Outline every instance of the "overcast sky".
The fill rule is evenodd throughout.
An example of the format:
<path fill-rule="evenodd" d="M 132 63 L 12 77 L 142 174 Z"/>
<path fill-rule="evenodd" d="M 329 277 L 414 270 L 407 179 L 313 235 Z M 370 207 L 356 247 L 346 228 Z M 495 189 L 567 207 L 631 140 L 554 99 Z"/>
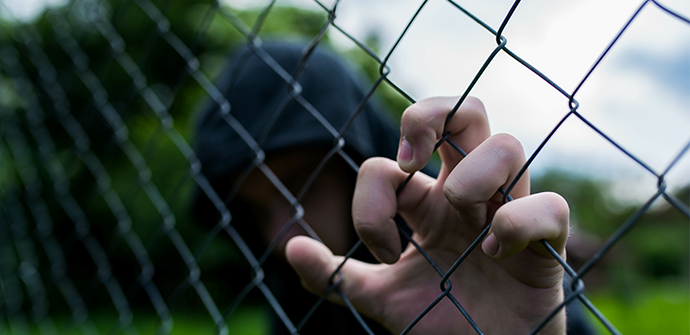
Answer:
<path fill-rule="evenodd" d="M 636 19 L 577 94 L 580 114 L 657 172 L 662 172 L 690 140 L 690 26 L 648 3 Z M 567 91 L 572 92 L 588 70 L 642 2 L 630 0 L 526 0 L 521 3 L 504 32 L 510 49 L 540 70 Z M 390 59 L 391 74 L 389 78 L 416 99 L 441 95 L 459 95 L 464 91 L 484 61 L 496 46 L 493 36 L 446 1 L 430 0 Z M 527 154 L 531 154 L 548 133 L 568 111 L 567 99 L 535 75 L 504 53 L 499 53 L 471 93 L 482 100 L 487 108 L 492 131 L 509 133 L 521 140 Z M 544 149 L 532 166 L 533 174 L 556 168 L 618 182 L 616 194 L 641 200 L 653 194 L 657 182 L 654 177 L 577 119 L 571 116 Z M 380 37 L 382 54 L 389 50 L 422 1 L 414 0 L 341 0 L 338 6 L 336 23 L 360 41 L 373 33 Z M 513 2 L 508 0 L 456 1 L 497 30 Z M 676 188 L 690 183 L 690 153 L 668 174 L 669 187 Z M 29 17 L 46 3 L 60 3 L 64 0 L 9 0 L 15 15 Z M 661 3 L 685 16 L 690 18 L 690 0 L 662 0 Z M 334 28 L 328 33 L 338 48 L 346 49 L 356 47 Z M 277 0 L 278 4 L 292 4 L 308 9 L 321 10 L 313 0 Z M 264 6 L 268 0 L 224 0 L 235 7 Z M 334 0 L 323 0 L 324 5 L 331 6 Z"/>

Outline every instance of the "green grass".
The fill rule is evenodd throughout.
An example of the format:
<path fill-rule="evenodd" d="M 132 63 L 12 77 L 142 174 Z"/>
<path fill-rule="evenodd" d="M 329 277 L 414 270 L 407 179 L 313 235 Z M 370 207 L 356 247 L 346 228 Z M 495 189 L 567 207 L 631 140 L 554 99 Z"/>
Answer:
<path fill-rule="evenodd" d="M 660 285 L 655 287 L 647 287 L 641 291 L 630 292 L 626 298 L 611 291 L 588 292 L 587 296 L 592 302 L 621 333 L 626 335 L 649 334 L 690 334 L 690 293 L 686 285 L 678 285 L 664 286 Z M 270 334 L 268 311 L 260 307 L 245 307 L 235 312 L 228 321 L 229 334 L 256 335 Z M 196 334 L 215 334 L 213 319 L 204 310 L 193 312 L 173 311 L 173 322 L 172 333 L 177 335 Z M 100 334 L 121 334 L 114 327 L 118 316 L 112 311 L 90 311 L 90 319 Z M 139 334 L 154 334 L 161 327 L 154 311 L 134 311 L 133 324 Z M 41 334 L 39 328 L 29 320 L 22 321 L 15 319 L 11 326 L 6 323 L 0 323 L 0 333 L 17 334 Z M 81 334 L 81 332 L 73 327 L 68 315 L 53 315 L 52 319 L 61 334 Z M 599 334 L 609 334 L 603 326 L 591 315 L 592 323 Z"/>
<path fill-rule="evenodd" d="M 621 333 L 627 335 L 646 334 L 690 334 L 690 293 L 686 289 L 675 287 L 662 287 L 640 292 L 631 292 L 630 299 L 623 300 L 610 294 L 602 293 L 587 295 L 594 304 Z M 592 317 L 592 322 L 598 330 L 598 334 L 609 334 L 602 324 Z"/>
<path fill-rule="evenodd" d="M 251 307 L 237 310 L 227 322 L 229 334 L 256 335 L 265 335 L 270 333 L 269 319 L 265 310 L 259 307 Z M 173 322 L 171 333 L 176 335 L 199 334 L 216 334 L 213 321 L 210 315 L 204 311 L 190 312 L 173 311 Z M 115 324 L 117 320 L 117 314 L 112 311 L 105 311 L 95 312 L 91 311 L 89 315 L 92 324 L 100 334 L 127 334 L 127 331 L 120 331 Z M 134 311 L 132 324 L 138 334 L 155 334 L 160 328 L 160 323 L 154 311 Z M 0 322 L 0 334 L 43 334 L 40 327 L 24 316 L 13 320 L 9 324 Z M 82 334 L 80 330 L 75 328 L 68 315 L 55 315 L 44 319 L 41 325 L 46 329 L 51 329 L 49 318 L 54 323 L 59 334 Z"/>

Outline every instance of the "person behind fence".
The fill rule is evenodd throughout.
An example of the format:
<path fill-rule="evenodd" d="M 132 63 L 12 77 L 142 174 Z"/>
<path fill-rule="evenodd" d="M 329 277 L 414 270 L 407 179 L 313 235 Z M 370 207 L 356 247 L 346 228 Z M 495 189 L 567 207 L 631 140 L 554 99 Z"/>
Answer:
<path fill-rule="evenodd" d="M 266 283 L 288 317 L 296 326 L 331 284 L 330 278 L 358 237 L 365 243 L 341 269 L 338 287 L 377 335 L 386 331 L 400 333 L 441 294 L 441 277 L 422 254 L 399 232 L 398 225 L 413 232 L 412 238 L 444 273 L 458 259 L 490 221 L 492 230 L 450 277 L 451 293 L 482 331 L 489 334 L 523 334 L 531 331 L 564 301 L 564 292 L 569 290 L 562 267 L 538 241 L 545 239 L 564 259 L 569 226 L 569 208 L 565 200 L 556 193 L 531 194 L 528 174 L 523 175 L 510 193 L 515 200 L 502 205 L 499 188 L 506 188 L 526 161 L 520 142 L 508 134 L 491 135 L 484 105 L 476 98 L 467 98 L 447 126 L 452 141 L 469 153 L 464 158 L 448 144 L 440 145 L 441 171 L 427 167 L 436 142 L 441 138 L 445 119 L 459 98 L 438 97 L 421 100 L 404 110 L 399 131 L 375 101 L 368 102 L 344 135 L 344 152 L 361 166 L 357 175 L 338 154 L 331 158 L 300 201 L 305 220 L 324 243 L 308 238 L 298 224 L 293 224 L 263 265 Z M 303 60 L 305 45 L 285 43 L 264 43 L 261 56 L 247 47 L 238 49 L 218 83 L 232 106 L 231 113 L 258 142 L 266 155 L 265 163 L 292 195 L 297 195 L 312 172 L 335 144 L 333 133 L 324 126 L 323 119 L 339 131 L 364 97 L 357 75 L 329 51 L 315 50 L 298 80 L 301 91 L 290 89 L 287 80 L 276 72 L 277 65 L 291 74 Z M 296 213 L 283 193 L 256 167 L 246 177 L 228 205 L 233 215 L 232 224 L 258 257 L 262 254 Z M 222 198 L 228 196 L 240 176 L 255 158 L 255 151 L 221 118 L 218 106 L 210 101 L 201 112 L 196 145 L 203 172 Z M 366 332 L 335 292 L 326 298 L 334 304 L 321 305 L 304 325 L 300 334 L 362 334 Z M 449 298 L 443 298 L 410 331 L 414 334 L 474 334 L 471 325 Z M 592 334 L 577 302 L 553 316 L 540 333 L 551 334 Z M 198 219 L 211 225 L 218 221 L 218 213 L 200 190 L 193 206 Z M 289 333 L 277 313 L 273 312 L 273 334 Z M 399 195 L 395 192 L 411 172 L 417 172 Z M 281 113 L 276 122 L 268 122 L 277 112 Z M 299 100 L 287 96 L 299 92 Z M 312 112 L 319 111 L 321 121 Z M 395 217 L 398 212 L 405 222 Z"/>

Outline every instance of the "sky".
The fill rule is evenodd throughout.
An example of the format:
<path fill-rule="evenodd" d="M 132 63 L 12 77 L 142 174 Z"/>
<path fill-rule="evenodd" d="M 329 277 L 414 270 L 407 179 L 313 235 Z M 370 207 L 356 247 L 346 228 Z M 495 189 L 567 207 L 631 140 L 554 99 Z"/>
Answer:
<path fill-rule="evenodd" d="M 690 26 L 648 3 L 575 96 L 580 114 L 657 173 L 662 172 L 690 141 Z M 526 0 L 521 2 L 502 35 L 508 39 L 507 47 L 538 69 L 568 92 L 573 91 L 593 64 L 643 1 L 627 0 Z M 433 96 L 462 94 L 496 44 L 493 36 L 445 0 L 429 0 L 389 60 L 390 79 L 417 100 Z M 502 51 L 496 57 L 471 92 L 485 103 L 493 133 L 509 133 L 521 140 L 527 155 L 531 155 L 569 109 L 568 99 Z M 638 202 L 652 196 L 656 187 L 656 178 L 572 115 L 547 144 L 531 166 L 533 175 L 557 169 L 613 182 L 612 192 L 620 199 Z M 379 37 L 381 54 L 387 53 L 421 4 L 421 0 L 340 0 L 335 23 L 361 41 L 374 34 Z M 459 4 L 497 30 L 512 4 L 511 0 L 457 0 Z M 65 0 L 9 0 L 7 4 L 15 17 L 31 18 L 45 6 L 60 4 Z M 668 173 L 666 181 L 671 190 L 690 184 L 690 152 Z M 690 19 L 690 0 L 660 0 L 661 4 Z M 347 50 L 356 46 L 336 29 L 330 29 L 329 36 L 338 49 Z M 224 0 L 235 8 L 262 7 L 268 0 Z M 321 10 L 313 0 L 277 0 L 278 5 L 295 5 L 306 9 Z M 322 4 L 331 7 L 335 0 L 322 0 Z"/>
<path fill-rule="evenodd" d="M 655 172 L 661 173 L 690 141 L 690 26 L 648 3 L 574 97 L 580 104 L 579 113 Z M 643 2 L 627 0 L 528 0 L 521 2 L 503 33 L 511 50 L 541 71 L 569 93 L 574 90 L 597 59 Z M 446 1 L 432 0 L 426 4 L 390 59 L 390 79 L 417 100 L 433 96 L 462 94 L 496 45 L 493 36 Z M 470 93 L 485 103 L 493 133 L 510 133 L 522 142 L 529 157 L 555 126 L 569 111 L 568 99 L 505 53 L 499 53 Z M 650 197 L 656 190 L 657 178 L 635 162 L 578 119 L 571 115 L 548 143 L 530 167 L 534 175 L 557 169 L 614 182 L 612 190 L 619 199 L 640 202 Z M 379 35 L 382 53 L 387 53 L 422 2 L 418 0 L 342 0 L 338 5 L 335 23 L 360 41 L 372 34 Z M 492 0 L 488 1 L 456 1 L 497 30 L 514 1 Z M 690 184 L 690 152 L 668 174 L 666 180 L 671 190 Z M 659 1 L 665 6 L 690 18 L 690 1 Z M 333 28 L 328 35 L 341 49 L 353 48 L 354 44 Z M 312 0 L 287 1 L 306 8 L 319 9 Z M 235 6 L 257 6 L 262 2 L 229 0 Z M 334 1 L 321 1 L 328 7 Z"/>

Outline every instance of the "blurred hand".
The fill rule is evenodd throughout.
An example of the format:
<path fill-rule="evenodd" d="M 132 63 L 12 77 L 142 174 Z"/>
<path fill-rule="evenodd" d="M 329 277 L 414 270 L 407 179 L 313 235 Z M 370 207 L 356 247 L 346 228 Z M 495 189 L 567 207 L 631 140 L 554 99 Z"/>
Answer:
<path fill-rule="evenodd" d="M 412 237 L 445 273 L 489 223 L 493 222 L 490 234 L 482 242 L 481 249 L 471 253 L 450 278 L 453 295 L 486 334 L 527 334 L 563 300 L 562 283 L 563 269 L 538 241 L 545 238 L 564 259 L 568 230 L 569 209 L 564 199 L 555 193 L 530 194 L 529 178 L 526 172 L 512 190 L 513 201 L 502 205 L 499 188 L 506 189 L 526 160 L 520 143 L 510 135 L 500 134 L 491 136 L 484 108 L 479 100 L 468 97 L 447 126 L 452 141 L 469 153 L 465 159 L 448 144 L 441 145 L 439 151 L 443 164 L 437 180 L 418 172 L 397 197 L 396 190 L 409 173 L 420 170 L 430 159 L 436 142 L 441 138 L 445 120 L 458 98 L 442 97 L 423 100 L 409 107 L 402 116 L 401 135 L 397 163 L 384 158 L 372 158 L 363 163 L 359 172 L 353 202 L 353 219 L 356 231 L 366 246 L 382 264 L 369 264 L 350 259 L 344 265 L 339 289 L 347 296 L 358 311 L 378 321 L 394 333 L 399 333 L 440 294 L 440 276 L 411 243 L 403 253 L 394 217 L 399 212 L 414 232 Z M 323 244 L 302 235 L 288 241 L 286 252 L 287 258 L 308 290 L 320 295 L 330 287 L 329 277 L 344 258 L 335 255 Z M 470 325 L 449 299 L 444 298 L 411 330 L 412 334 L 474 334 Z M 563 309 L 541 331 L 545 334 L 565 334 L 565 313 Z M 340 301 L 333 292 L 328 298 L 333 301 Z"/>

